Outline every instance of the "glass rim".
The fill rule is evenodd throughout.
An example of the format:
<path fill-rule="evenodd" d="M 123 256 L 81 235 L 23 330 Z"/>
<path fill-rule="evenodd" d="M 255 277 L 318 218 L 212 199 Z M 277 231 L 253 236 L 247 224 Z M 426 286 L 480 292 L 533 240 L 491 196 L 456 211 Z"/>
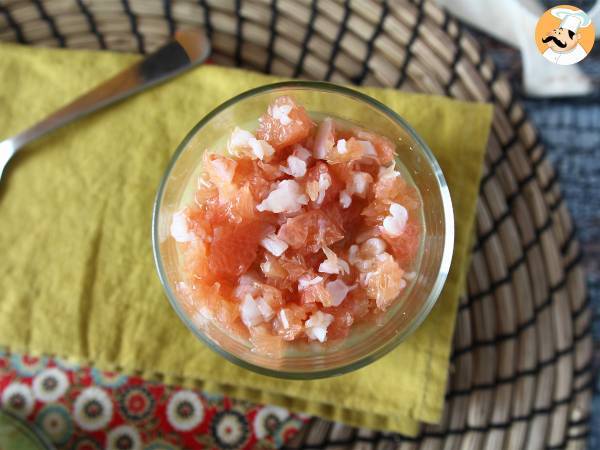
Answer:
<path fill-rule="evenodd" d="M 35 444 L 38 450 L 55 450 L 55 447 L 46 434 L 34 423 L 28 422 L 13 412 L 7 409 L 0 409 L 0 415 L 4 415 L 7 420 L 21 433 L 34 441 L 34 446 Z"/>
<path fill-rule="evenodd" d="M 437 301 L 447 278 L 450 268 L 454 246 L 454 217 L 450 191 L 440 166 L 432 151 L 414 129 L 397 113 L 381 102 L 366 94 L 347 87 L 328 82 L 318 81 L 293 80 L 266 84 L 245 91 L 220 104 L 204 116 L 186 135 L 174 152 L 161 179 L 154 203 L 152 218 L 152 241 L 153 257 L 160 281 L 171 305 L 182 322 L 203 342 L 212 350 L 234 364 L 260 374 L 285 379 L 317 379 L 340 375 L 359 369 L 379 359 L 394 349 L 417 329 L 427 317 Z M 158 221 L 164 192 L 172 171 L 180 156 L 196 134 L 216 116 L 234 104 L 257 95 L 278 89 L 310 89 L 345 95 L 366 103 L 385 115 L 394 122 L 399 124 L 418 145 L 431 168 L 437 182 L 442 202 L 445 229 L 442 256 L 437 276 L 425 301 L 417 314 L 406 328 L 372 352 L 354 361 L 334 367 L 309 371 L 289 371 L 273 369 L 249 362 L 225 350 L 197 328 L 183 311 L 167 277 L 160 253 L 160 241 L 158 229 Z"/>

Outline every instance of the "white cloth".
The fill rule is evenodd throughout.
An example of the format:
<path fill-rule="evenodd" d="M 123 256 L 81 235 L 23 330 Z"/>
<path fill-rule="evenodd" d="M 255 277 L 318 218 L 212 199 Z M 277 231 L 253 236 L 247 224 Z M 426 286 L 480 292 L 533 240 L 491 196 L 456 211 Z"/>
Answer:
<path fill-rule="evenodd" d="M 562 53 L 553 51 L 555 50 L 549 48 L 542 54 L 547 60 L 560 65 L 569 65 L 574 64 L 580 61 L 585 58 L 587 54 L 581 45 L 577 44 L 571 51 Z"/>
<path fill-rule="evenodd" d="M 589 77 L 583 73 L 578 65 L 565 66 L 548 64 L 538 50 L 537 45 L 534 39 L 536 25 L 539 18 L 544 11 L 537 0 L 437 0 L 449 13 L 507 44 L 519 49 L 522 53 L 524 89 L 529 95 L 539 97 L 562 96 L 582 96 L 589 95 L 593 90 L 593 85 Z M 589 13 L 591 20 L 595 23 L 596 33 L 600 38 L 600 0 L 596 4 Z"/>

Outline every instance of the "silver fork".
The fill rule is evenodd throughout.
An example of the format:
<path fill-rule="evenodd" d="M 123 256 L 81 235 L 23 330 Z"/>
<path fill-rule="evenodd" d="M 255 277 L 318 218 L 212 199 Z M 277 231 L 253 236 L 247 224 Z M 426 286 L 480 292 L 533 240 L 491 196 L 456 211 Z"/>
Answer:
<path fill-rule="evenodd" d="M 203 62 L 208 56 L 210 52 L 210 44 L 203 31 L 198 30 L 178 31 L 173 41 L 167 44 L 145 58 L 56 111 L 31 127 L 12 137 L 0 142 L 0 181 L 11 158 L 28 143 L 68 123 L 113 103 L 146 89 L 181 73 Z"/>

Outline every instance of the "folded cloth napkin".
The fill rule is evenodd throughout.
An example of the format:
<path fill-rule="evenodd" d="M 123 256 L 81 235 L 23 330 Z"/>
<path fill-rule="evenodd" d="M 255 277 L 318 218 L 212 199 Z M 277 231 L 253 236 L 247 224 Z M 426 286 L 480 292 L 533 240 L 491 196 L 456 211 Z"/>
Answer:
<path fill-rule="evenodd" d="M 436 423 L 441 417 L 457 303 L 464 284 L 481 169 L 492 115 L 490 105 L 460 102 L 445 98 L 399 92 L 391 89 L 361 88 L 408 119 L 433 150 L 442 166 L 451 191 L 456 221 L 456 242 L 451 272 L 440 300 L 424 324 L 403 345 L 370 366 L 343 376 L 314 381 L 289 381 L 258 375 L 231 364 L 200 343 L 178 319 L 164 295 L 153 265 L 150 240 L 151 211 L 159 181 L 176 146 L 201 117 L 225 100 L 249 88 L 278 80 L 262 74 L 206 65 L 168 83 L 84 119 L 42 139 L 18 155 L 0 186 L 0 271 L 3 275 L 0 297 L 0 345 L 21 353 L 57 355 L 104 369 L 138 373 L 149 379 L 214 391 L 257 402 L 275 404 L 349 424 L 416 434 L 419 421 Z M 103 52 L 55 50 L 4 45 L 0 46 L 0 139 L 14 134 L 136 60 L 136 56 Z"/>

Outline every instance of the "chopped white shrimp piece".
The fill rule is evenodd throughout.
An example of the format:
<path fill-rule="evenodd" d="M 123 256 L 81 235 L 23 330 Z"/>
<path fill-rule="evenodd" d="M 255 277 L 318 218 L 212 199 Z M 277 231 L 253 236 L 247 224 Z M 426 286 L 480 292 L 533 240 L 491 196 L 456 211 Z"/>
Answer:
<path fill-rule="evenodd" d="M 279 120 L 280 123 L 285 126 L 291 123 L 291 118 L 288 116 L 292 109 L 292 105 L 270 105 L 268 111 L 269 115 L 271 115 L 274 119 Z"/>
<path fill-rule="evenodd" d="M 333 316 L 330 314 L 324 313 L 321 311 L 317 311 L 311 315 L 309 319 L 304 323 L 305 328 L 305 332 L 309 339 L 313 340 L 317 340 L 321 342 L 321 343 L 326 341 L 327 333 L 327 329 L 333 321 Z"/>
<path fill-rule="evenodd" d="M 262 160 L 270 158 L 275 152 L 274 148 L 266 141 L 262 140 L 258 140 L 254 138 L 249 140 L 249 145 L 253 153 L 258 159 Z"/>
<path fill-rule="evenodd" d="M 333 120 L 328 117 L 323 120 L 319 126 L 316 136 L 315 140 L 314 151 L 314 157 L 317 159 L 325 159 L 327 155 L 335 143 L 333 139 Z"/>
<path fill-rule="evenodd" d="M 318 195 L 316 199 L 316 204 L 320 204 L 324 201 L 327 189 L 332 185 L 332 181 L 331 176 L 327 173 L 322 173 L 319 175 L 318 186 Z"/>
<path fill-rule="evenodd" d="M 400 172 L 396 171 L 395 168 L 395 163 L 393 162 L 387 167 L 383 167 L 383 166 L 379 168 L 378 179 L 379 180 L 383 180 L 391 178 L 401 177 L 401 176 Z"/>
<path fill-rule="evenodd" d="M 361 245 L 361 250 L 364 255 L 368 255 L 370 257 L 374 257 L 381 254 L 385 252 L 387 246 L 386 245 L 385 241 L 379 238 L 370 238 Z"/>
<path fill-rule="evenodd" d="M 265 274 L 265 275 L 271 272 L 272 263 L 270 261 L 266 261 L 260 264 L 261 271 Z"/>
<path fill-rule="evenodd" d="M 336 148 L 339 154 L 344 154 L 348 152 L 347 143 L 348 142 L 344 139 L 341 139 L 337 141 Z"/>
<path fill-rule="evenodd" d="M 281 309 L 279 313 L 279 318 L 284 329 L 288 329 L 290 328 L 289 321 L 287 317 L 286 313 L 284 309 Z"/>
<path fill-rule="evenodd" d="M 356 143 L 362 146 L 364 156 L 371 157 L 377 157 L 377 154 L 375 148 L 371 142 L 370 141 L 362 140 L 357 140 Z"/>
<path fill-rule="evenodd" d="M 197 240 L 198 238 L 189 228 L 187 217 L 183 211 L 178 211 L 173 215 L 171 224 L 170 229 L 171 236 L 178 242 L 183 242 L 181 243 Z"/>
<path fill-rule="evenodd" d="M 386 232 L 391 236 L 396 237 L 401 235 L 404 231 L 408 218 L 408 213 L 406 209 L 401 205 L 397 203 L 392 203 L 390 206 L 390 215 L 385 218 L 383 222 L 383 227 Z"/>
<path fill-rule="evenodd" d="M 350 246 L 348 254 L 348 259 L 350 263 L 354 265 L 359 259 L 358 255 L 359 251 L 359 246 L 355 244 Z"/>
<path fill-rule="evenodd" d="M 292 146 L 293 151 L 293 155 L 302 160 L 306 163 L 312 156 L 312 155 L 308 149 L 299 144 L 294 144 L 293 148 Z"/>
<path fill-rule="evenodd" d="M 281 171 L 287 174 L 296 178 L 301 177 L 305 175 L 307 170 L 307 165 L 305 161 L 298 157 L 291 154 L 287 159 L 288 167 L 280 166 Z"/>
<path fill-rule="evenodd" d="M 328 259 L 327 259 L 321 263 L 318 269 L 319 272 L 323 273 L 334 274 L 338 274 L 339 272 L 339 268 L 337 264 Z"/>
<path fill-rule="evenodd" d="M 298 279 L 298 288 L 299 290 L 303 290 L 310 286 L 315 285 L 323 281 L 323 277 L 319 276 L 314 277 L 312 278 L 308 275 L 304 275 Z"/>
<path fill-rule="evenodd" d="M 331 296 L 331 305 L 336 307 L 340 305 L 345 299 L 347 295 L 355 286 L 347 286 L 341 279 L 337 279 L 334 281 L 329 282 L 325 285 L 327 290 Z"/>
<path fill-rule="evenodd" d="M 225 182 L 230 183 L 232 182 L 235 172 L 235 168 L 231 171 L 231 167 L 226 164 L 225 160 L 231 161 L 231 158 L 217 158 L 209 161 L 210 163 L 219 177 L 221 179 Z"/>
<path fill-rule="evenodd" d="M 363 172 L 354 172 L 350 183 L 346 190 L 347 190 L 350 195 L 355 194 L 363 198 L 365 197 L 369 184 L 371 184 L 373 180 L 370 174 Z"/>
<path fill-rule="evenodd" d="M 241 305 L 241 317 L 243 322 L 248 328 L 253 327 L 263 322 L 263 316 L 257 305 L 255 301 L 249 293 L 244 298 Z"/>
<path fill-rule="evenodd" d="M 244 299 L 246 295 L 254 296 L 259 295 L 259 291 L 258 280 L 253 274 L 244 274 L 238 278 L 238 283 L 233 292 L 234 297 L 240 300 L 240 301 Z"/>
<path fill-rule="evenodd" d="M 257 207 L 258 212 L 268 211 L 276 213 L 283 213 L 281 212 L 291 213 L 298 212 L 302 207 L 308 203 L 308 197 L 303 193 L 299 184 L 293 180 L 282 180 L 277 186 Z"/>
<path fill-rule="evenodd" d="M 249 147 L 251 145 L 249 143 L 250 139 L 255 139 L 255 136 L 250 132 L 236 126 L 230 136 L 227 144 L 228 150 L 231 154 L 236 154 L 236 149 L 241 148 Z"/>
<path fill-rule="evenodd" d="M 351 205 L 352 201 L 351 194 L 350 196 L 346 190 L 340 192 L 339 200 L 342 207 L 342 208 L 346 209 Z"/>
<path fill-rule="evenodd" d="M 230 137 L 227 144 L 229 153 L 233 155 L 237 155 L 239 149 L 251 149 L 254 157 L 261 160 L 270 158 L 275 152 L 274 148 L 266 141 L 256 139 L 254 135 L 250 132 L 237 127 L 236 126 Z"/>
<path fill-rule="evenodd" d="M 291 155 L 288 159 L 288 165 L 291 171 L 293 176 L 297 177 L 301 177 L 306 174 L 307 166 L 306 161 L 298 157 Z"/>
<path fill-rule="evenodd" d="M 274 315 L 274 312 L 270 305 L 269 305 L 262 297 L 257 300 L 256 301 L 256 305 L 262 316 L 265 321 L 268 321 L 272 319 Z"/>
<path fill-rule="evenodd" d="M 347 262 L 340 258 L 330 249 L 325 245 L 322 249 L 325 254 L 327 259 L 320 264 L 318 271 L 322 273 L 334 274 L 347 273 L 350 271 L 349 266 Z"/>
<path fill-rule="evenodd" d="M 260 245 L 262 246 L 272 254 L 275 256 L 281 256 L 285 252 L 288 247 L 287 243 L 277 237 L 276 233 L 271 233 L 266 236 L 260 241 Z"/>

